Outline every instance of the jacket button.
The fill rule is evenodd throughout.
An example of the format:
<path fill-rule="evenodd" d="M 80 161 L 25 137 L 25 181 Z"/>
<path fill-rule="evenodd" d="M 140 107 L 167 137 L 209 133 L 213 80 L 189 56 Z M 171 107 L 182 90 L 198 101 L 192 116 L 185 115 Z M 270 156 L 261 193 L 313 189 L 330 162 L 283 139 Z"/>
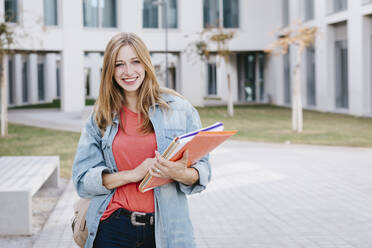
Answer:
<path fill-rule="evenodd" d="M 90 232 L 90 235 L 93 236 L 94 234 L 94 232 Z"/>

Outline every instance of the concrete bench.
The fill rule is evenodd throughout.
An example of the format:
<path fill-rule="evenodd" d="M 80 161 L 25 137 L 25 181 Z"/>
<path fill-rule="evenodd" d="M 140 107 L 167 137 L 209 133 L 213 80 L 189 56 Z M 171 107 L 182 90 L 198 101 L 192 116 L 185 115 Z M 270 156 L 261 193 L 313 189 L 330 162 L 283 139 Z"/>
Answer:
<path fill-rule="evenodd" d="M 58 187 L 59 183 L 59 156 L 5 156 L 0 158 L 0 234 L 11 235 L 32 235 L 32 197 L 43 185 L 47 187 Z"/>

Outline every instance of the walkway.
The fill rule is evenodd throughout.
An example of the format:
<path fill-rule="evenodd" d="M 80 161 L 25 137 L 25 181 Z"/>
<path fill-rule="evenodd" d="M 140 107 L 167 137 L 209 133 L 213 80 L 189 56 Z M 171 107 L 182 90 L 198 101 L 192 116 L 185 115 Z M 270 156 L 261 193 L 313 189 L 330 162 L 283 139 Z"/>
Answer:
<path fill-rule="evenodd" d="M 241 247 L 260 248 L 372 248 L 372 149 L 258 143 L 235 141 L 229 141 L 211 153 L 211 161 L 213 168 L 213 178 L 207 190 L 200 194 L 189 196 L 190 211 L 199 248 Z M 71 184 L 69 184 L 42 232 L 34 247 L 73 247 L 69 222 L 72 215 L 72 204 L 76 196 Z M 11 121 L 18 120 L 23 116 L 24 123 L 52 126 L 58 128 L 66 123 L 74 130 L 81 130 L 83 121 L 74 116 L 54 111 L 31 111 L 24 115 L 11 111 L 9 117 Z"/>

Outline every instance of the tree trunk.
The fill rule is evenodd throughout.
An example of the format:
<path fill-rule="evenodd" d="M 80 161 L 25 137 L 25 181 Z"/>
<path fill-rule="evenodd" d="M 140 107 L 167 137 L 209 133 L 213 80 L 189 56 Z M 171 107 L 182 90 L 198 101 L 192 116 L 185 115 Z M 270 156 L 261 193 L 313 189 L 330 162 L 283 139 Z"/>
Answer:
<path fill-rule="evenodd" d="M 0 81 L 1 101 L 1 136 L 4 136 L 8 134 L 7 112 L 8 107 L 8 103 L 7 90 L 6 83 L 4 75 L 4 64 L 5 66 L 4 59 L 4 55 L 0 54 Z"/>
<path fill-rule="evenodd" d="M 232 87 L 231 82 L 230 73 L 227 74 L 228 90 L 228 115 L 231 117 L 233 117 L 234 113 L 233 104 Z"/>
<path fill-rule="evenodd" d="M 300 73 L 301 57 L 302 53 L 301 48 L 297 47 L 296 59 L 296 63 L 294 73 L 294 77 L 292 89 L 292 128 L 293 130 L 298 132 L 302 132 L 303 128 L 303 118 L 302 109 L 301 88 L 301 71 Z"/>
<path fill-rule="evenodd" d="M 221 68 L 224 74 L 224 77 L 222 77 L 227 79 L 228 94 L 227 101 L 227 108 L 228 116 L 233 117 L 234 113 L 233 106 L 233 97 L 232 90 L 231 79 L 228 67 L 228 60 L 226 60 L 223 56 L 219 56 L 221 64 L 222 64 Z"/>

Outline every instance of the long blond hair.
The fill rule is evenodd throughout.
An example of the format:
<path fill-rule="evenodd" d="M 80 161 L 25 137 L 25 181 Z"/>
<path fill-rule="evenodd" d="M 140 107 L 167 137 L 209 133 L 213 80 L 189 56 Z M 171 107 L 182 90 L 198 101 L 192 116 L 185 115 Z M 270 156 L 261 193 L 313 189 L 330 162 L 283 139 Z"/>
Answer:
<path fill-rule="evenodd" d="M 156 77 L 154 68 L 151 61 L 149 52 L 145 44 L 140 37 L 133 33 L 125 33 L 124 32 L 116 35 L 110 40 L 106 47 L 104 57 L 99 94 L 98 98 L 95 105 L 95 119 L 100 129 L 104 130 L 107 126 L 112 124 L 114 115 L 118 114 L 121 126 L 122 126 L 120 115 L 122 108 L 126 103 L 124 90 L 117 84 L 114 78 L 115 66 L 115 61 L 120 48 L 126 45 L 131 46 L 135 51 L 140 61 L 143 65 L 145 69 L 145 76 L 143 81 L 138 90 L 138 97 L 136 106 L 137 110 L 143 116 L 143 121 L 140 130 L 144 134 L 152 132 L 153 128 L 149 116 L 149 109 L 157 104 L 161 107 L 165 109 L 169 108 L 168 104 L 160 97 L 160 93 L 171 93 L 179 96 L 179 94 L 169 89 L 160 88 L 159 84 Z"/>

